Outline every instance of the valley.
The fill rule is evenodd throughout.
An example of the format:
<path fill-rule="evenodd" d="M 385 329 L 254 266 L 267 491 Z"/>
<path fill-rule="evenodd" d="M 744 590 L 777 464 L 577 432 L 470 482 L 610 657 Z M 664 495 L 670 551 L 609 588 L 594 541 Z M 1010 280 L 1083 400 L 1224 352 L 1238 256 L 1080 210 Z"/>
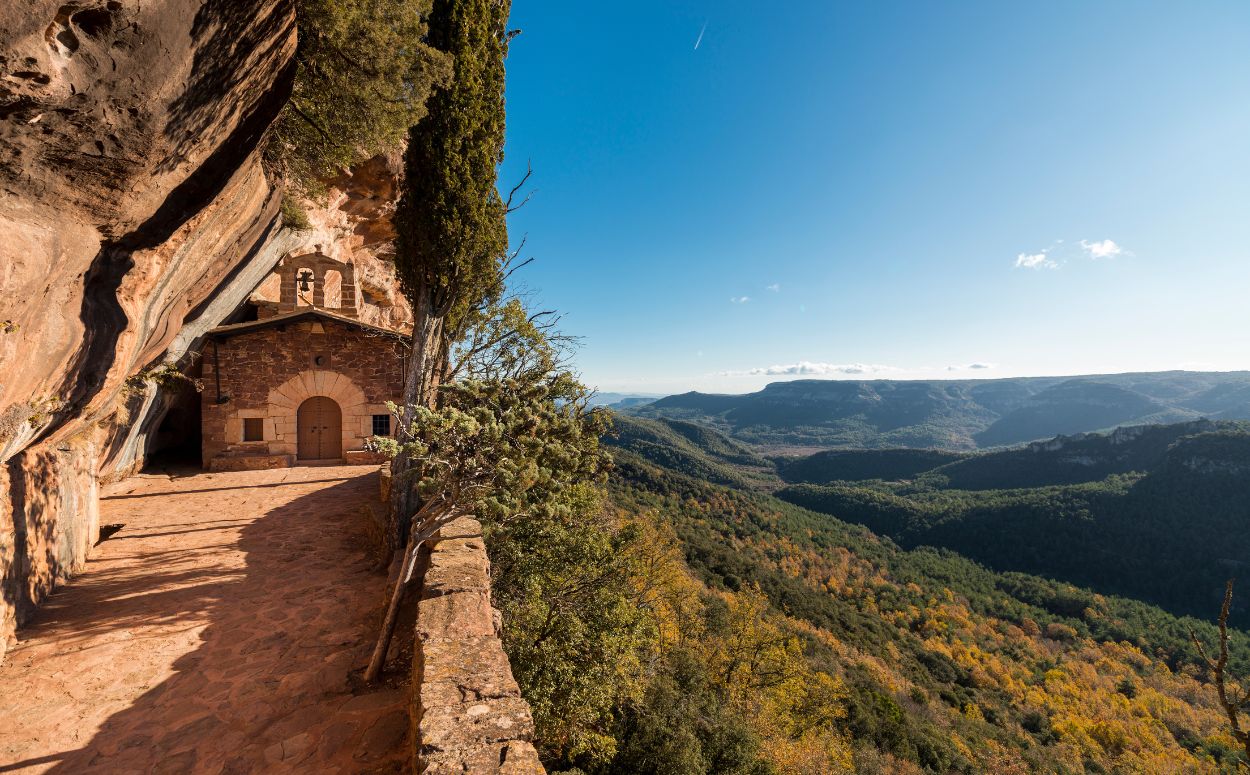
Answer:
<path fill-rule="evenodd" d="M 1243 423 L 1201 421 L 1063 438 L 1004 451 L 973 454 L 910 450 L 831 451 L 801 458 L 768 458 L 744 443 L 689 421 L 617 416 L 614 439 L 613 501 L 629 512 L 652 512 L 673 526 L 685 566 L 711 599 L 760 600 L 770 620 L 797 640 L 807 668 L 827 675 L 838 685 L 846 751 L 855 772 L 1232 772 L 1236 755 L 1190 633 L 1211 644 L 1224 579 L 1246 553 L 1244 464 L 1250 457 L 1250 427 Z M 1232 639 L 1234 674 L 1245 675 L 1250 663 L 1245 637 Z M 751 715 L 765 710 L 745 702 L 739 709 L 752 729 Z M 1245 625 L 1244 605 L 1237 607 L 1234 621 Z M 800 708 L 784 723 L 803 724 Z"/>

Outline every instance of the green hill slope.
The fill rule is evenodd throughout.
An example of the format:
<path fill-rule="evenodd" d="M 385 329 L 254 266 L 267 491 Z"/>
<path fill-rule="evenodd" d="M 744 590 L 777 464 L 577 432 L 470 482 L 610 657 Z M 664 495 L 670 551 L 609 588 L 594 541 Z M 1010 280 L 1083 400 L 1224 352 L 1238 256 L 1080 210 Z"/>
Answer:
<path fill-rule="evenodd" d="M 789 502 L 864 525 L 909 547 L 928 545 L 946 547 L 998 569 L 1036 573 L 1152 602 L 1181 614 L 1205 615 L 1218 603 L 1225 579 L 1250 571 L 1250 427 L 1243 423 L 1198 423 L 1125 429 L 1110 434 L 1058 439 L 1021 449 L 975 456 L 941 466 L 905 482 L 795 484 L 777 493 Z M 1244 606 L 1234 611 L 1236 621 L 1250 622 Z"/>
<path fill-rule="evenodd" d="M 653 420 L 617 414 L 614 423 L 614 433 L 603 440 L 610 446 L 632 452 L 657 465 L 708 482 L 746 487 L 771 480 L 774 467 L 770 461 L 758 455 L 745 445 L 696 423 L 667 419 Z"/>
<path fill-rule="evenodd" d="M 631 710 L 617 740 L 623 752 L 649 750 L 648 756 L 622 757 L 631 772 L 662 772 L 685 750 L 710 751 L 697 720 L 709 693 L 726 698 L 715 723 L 728 730 L 725 708 L 737 708 L 742 727 L 734 727 L 739 752 L 756 739 L 757 765 L 698 765 L 689 772 L 1108 772 L 1233 771 L 1236 750 L 1209 698 L 1213 690 L 1197 681 L 1190 628 L 1209 640 L 1213 627 L 1134 600 L 1028 574 L 993 570 L 946 549 L 901 546 L 858 525 L 795 505 L 729 479 L 767 479 L 761 466 L 744 471 L 733 461 L 743 453 L 721 437 L 681 433 L 687 426 L 625 420 L 617 446 L 611 498 L 621 512 L 653 514 L 672 527 L 687 569 L 708 591 L 704 622 L 730 622 L 755 595 L 763 595 L 768 610 L 751 614 L 751 621 L 773 621 L 800 640 L 804 675 L 829 677 L 831 690 L 817 705 L 805 705 L 799 684 L 784 690 L 795 704 L 776 710 L 767 683 L 742 695 L 717 657 L 686 665 L 679 686 L 654 699 L 666 710 Z M 971 493 L 931 489 L 924 493 L 848 484 L 806 488 L 816 495 L 844 492 L 833 513 L 855 521 L 854 509 L 889 518 L 876 524 L 885 533 L 901 533 L 928 524 L 943 496 L 987 498 L 980 506 L 1016 515 L 998 545 L 1028 549 L 1031 540 L 1070 548 L 1080 530 L 1049 539 L 1045 529 L 1024 532 L 1032 523 L 1078 524 L 1099 497 L 1124 497 L 1149 477 L 1122 477 L 1114 481 L 1046 488 L 1036 500 L 1032 490 Z M 1160 476 L 1240 477 L 1245 434 L 1222 431 L 1178 438 L 1158 466 Z M 813 741 L 810 724 L 831 724 L 833 737 L 798 751 L 799 740 Z M 1236 671 L 1250 669 L 1250 646 L 1241 638 L 1234 640 Z M 723 654 L 725 647 L 711 641 L 687 643 L 696 653 Z M 1161 479 L 1157 484 L 1182 501 L 1189 492 Z M 766 651 L 746 651 L 733 659 L 764 660 Z M 755 643 L 748 627 L 733 637 Z M 716 470 L 723 485 L 700 476 Z M 1216 607 L 1196 605 L 1207 618 Z"/>

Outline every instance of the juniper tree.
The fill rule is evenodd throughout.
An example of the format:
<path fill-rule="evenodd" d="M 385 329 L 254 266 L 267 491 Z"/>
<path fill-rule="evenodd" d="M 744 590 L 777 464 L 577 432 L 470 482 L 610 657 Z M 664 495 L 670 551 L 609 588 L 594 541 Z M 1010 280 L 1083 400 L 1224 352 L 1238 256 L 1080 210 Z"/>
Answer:
<path fill-rule="evenodd" d="M 507 380 L 457 382 L 442 386 L 439 407 L 412 406 L 402 440 L 391 442 L 393 452 L 402 452 L 411 467 L 398 476 L 407 477 L 423 503 L 412 519 L 400 572 L 381 634 L 365 679 L 376 679 L 387 650 L 397 612 L 422 543 L 455 517 L 472 514 L 501 527 L 519 521 L 546 520 L 572 509 L 577 488 L 600 478 L 609 461 L 599 447 L 599 438 L 608 428 L 607 413 L 588 407 L 589 393 L 570 373 L 553 372 L 548 363 Z"/>

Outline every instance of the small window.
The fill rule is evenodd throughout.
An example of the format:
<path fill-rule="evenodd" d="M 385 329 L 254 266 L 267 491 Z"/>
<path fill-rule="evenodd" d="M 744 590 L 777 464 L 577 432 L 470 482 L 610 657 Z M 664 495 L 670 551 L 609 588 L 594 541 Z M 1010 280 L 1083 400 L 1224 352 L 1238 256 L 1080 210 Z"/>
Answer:
<path fill-rule="evenodd" d="M 388 414 L 377 414 L 372 416 L 372 432 L 374 436 L 389 436 L 391 431 L 390 427 L 391 416 Z"/>
<path fill-rule="evenodd" d="M 263 418 L 244 418 L 243 423 L 243 441 L 247 442 L 256 441 L 263 441 Z"/>

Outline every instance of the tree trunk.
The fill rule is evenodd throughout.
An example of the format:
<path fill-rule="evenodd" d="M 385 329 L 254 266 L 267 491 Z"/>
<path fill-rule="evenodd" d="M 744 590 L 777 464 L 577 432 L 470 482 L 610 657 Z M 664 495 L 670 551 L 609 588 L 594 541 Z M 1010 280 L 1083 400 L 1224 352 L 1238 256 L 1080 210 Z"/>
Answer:
<path fill-rule="evenodd" d="M 369 664 L 364 675 L 364 680 L 368 683 L 374 683 L 380 675 L 396 625 L 399 611 L 421 543 L 411 539 L 404 552 L 404 558 L 399 570 L 377 642 Z"/>
<path fill-rule="evenodd" d="M 437 501 L 430 501 L 413 518 L 411 531 L 395 581 L 391 597 L 371 659 L 363 677 L 367 683 L 374 683 L 380 675 L 397 622 L 399 610 L 408 587 L 412 580 L 421 547 L 441 526 L 450 517 L 455 515 L 454 510 L 436 507 Z M 424 522 L 425 530 L 419 529 Z"/>
<path fill-rule="evenodd" d="M 408 428 L 417 406 L 432 407 L 433 393 L 430 386 L 433 382 L 432 373 L 437 366 L 443 331 L 444 316 L 436 314 L 428 293 L 418 293 L 414 307 L 414 325 L 412 339 L 412 349 L 396 437 L 402 449 L 392 462 L 391 512 L 388 541 L 393 551 L 399 551 L 408 532 L 410 516 L 415 508 L 412 477 L 410 473 L 411 463 L 403 449 L 403 444 L 409 440 Z"/>

